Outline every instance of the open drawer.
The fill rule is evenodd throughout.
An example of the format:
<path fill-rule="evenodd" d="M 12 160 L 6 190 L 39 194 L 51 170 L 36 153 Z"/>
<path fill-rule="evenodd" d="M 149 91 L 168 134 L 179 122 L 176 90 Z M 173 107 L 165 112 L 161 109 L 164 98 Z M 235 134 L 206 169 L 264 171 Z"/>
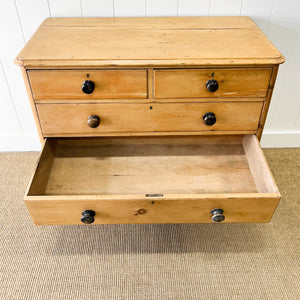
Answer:
<path fill-rule="evenodd" d="M 278 190 L 257 139 L 255 135 L 240 136 L 149 137 L 83 138 L 48 138 L 45 142 L 36 170 L 25 197 L 26 204 L 35 224 L 80 224 L 84 223 L 103 224 L 126 223 L 206 223 L 217 221 L 226 223 L 247 222 L 269 222 L 280 199 Z"/>

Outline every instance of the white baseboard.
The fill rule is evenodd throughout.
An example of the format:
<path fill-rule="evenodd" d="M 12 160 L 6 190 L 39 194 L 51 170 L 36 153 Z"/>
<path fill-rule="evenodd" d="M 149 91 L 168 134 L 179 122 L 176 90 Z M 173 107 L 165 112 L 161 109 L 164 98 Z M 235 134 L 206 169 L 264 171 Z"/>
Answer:
<path fill-rule="evenodd" d="M 287 148 L 300 147 L 300 133 L 299 131 L 295 131 L 293 132 L 266 132 L 262 135 L 261 144 L 263 148 Z"/>
<path fill-rule="evenodd" d="M 0 152 L 4 152 L 29 151 L 40 151 L 41 149 L 41 145 L 38 137 L 36 136 L 0 136 Z"/>
<path fill-rule="evenodd" d="M 0 152 L 4 152 L 13 151 L 11 152 L 20 151 L 41 151 L 41 145 L 38 136 L 0 136 Z M 300 147 L 300 132 L 265 132 L 262 137 L 261 144 L 263 148 L 281 148 Z"/>

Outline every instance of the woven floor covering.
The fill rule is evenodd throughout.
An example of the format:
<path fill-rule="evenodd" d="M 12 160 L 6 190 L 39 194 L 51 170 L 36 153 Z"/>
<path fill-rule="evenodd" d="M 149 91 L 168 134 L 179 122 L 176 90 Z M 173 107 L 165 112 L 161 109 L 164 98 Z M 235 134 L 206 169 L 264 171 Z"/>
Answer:
<path fill-rule="evenodd" d="M 266 149 L 264 151 L 282 195 L 282 199 L 271 222 L 266 224 L 195 224 L 127 225 L 37 226 L 33 225 L 22 199 L 38 158 L 38 153 L 0 153 L 0 299 L 155 299 L 273 299 L 300 299 L 299 232 L 300 208 L 299 204 L 300 192 L 300 149 Z"/>

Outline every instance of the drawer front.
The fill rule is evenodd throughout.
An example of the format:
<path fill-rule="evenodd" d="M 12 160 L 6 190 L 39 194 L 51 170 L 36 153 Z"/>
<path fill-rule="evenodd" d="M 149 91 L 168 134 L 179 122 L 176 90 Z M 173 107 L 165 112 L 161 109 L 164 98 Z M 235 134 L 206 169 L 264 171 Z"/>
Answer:
<path fill-rule="evenodd" d="M 119 98 L 147 98 L 147 70 L 48 70 L 32 70 L 28 72 L 34 99 L 43 99 L 87 99 L 104 98 L 108 99 Z M 87 82 L 83 88 L 85 81 L 92 81 L 94 84 L 94 90 Z M 90 95 L 82 91 L 91 92 Z"/>
<path fill-rule="evenodd" d="M 87 199 L 78 199 L 78 196 L 66 196 L 64 199 L 56 200 L 48 195 L 47 200 L 33 200 L 29 198 L 26 201 L 27 207 L 36 225 L 45 224 L 55 224 L 59 225 L 76 224 L 82 224 L 81 219 L 83 210 L 93 210 L 95 215 L 93 224 L 163 223 L 213 223 L 212 219 L 211 210 L 217 208 L 222 208 L 225 219 L 222 223 L 257 222 L 269 222 L 273 214 L 279 200 L 278 198 L 262 198 L 258 197 L 248 198 L 244 198 L 240 197 L 228 199 L 190 199 L 180 200 L 156 199 L 142 200 L 124 199 L 120 200 L 110 199 L 95 199 L 98 197 L 86 197 Z"/>
<path fill-rule="evenodd" d="M 271 68 L 251 68 L 246 69 L 190 69 L 168 70 L 154 70 L 154 94 L 156 98 L 185 98 L 208 97 L 265 97 L 267 92 L 271 76 L 272 70 Z"/>
<path fill-rule="evenodd" d="M 223 222 L 227 223 L 246 222 L 269 222 L 280 198 L 278 190 L 257 139 L 254 135 L 237 136 L 155 137 L 47 138 L 35 172 L 25 197 L 26 204 L 33 219 L 36 224 L 81 224 L 81 216 L 90 218 L 90 223 L 97 224 L 132 223 L 202 223 Z M 95 214 L 93 223 L 91 212 L 87 215 L 86 210 L 91 211 Z M 220 210 L 212 212 L 215 208 Z"/>
<path fill-rule="evenodd" d="M 187 103 L 141 104 L 38 104 L 37 108 L 43 133 L 46 136 L 53 135 L 62 136 L 70 134 L 75 135 L 92 135 L 104 133 L 145 132 L 178 132 L 201 131 L 253 131 L 257 130 L 258 124 L 263 102 L 236 102 L 226 103 Z M 209 126 L 204 123 L 203 116 L 208 113 L 213 114 L 216 120 L 214 125 Z"/>

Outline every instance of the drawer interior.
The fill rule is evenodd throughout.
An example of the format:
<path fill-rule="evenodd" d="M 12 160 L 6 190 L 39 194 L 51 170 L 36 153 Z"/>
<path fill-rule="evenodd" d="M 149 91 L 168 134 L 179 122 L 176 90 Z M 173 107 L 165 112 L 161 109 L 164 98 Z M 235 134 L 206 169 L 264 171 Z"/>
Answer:
<path fill-rule="evenodd" d="M 130 195 L 151 196 L 155 195 L 216 194 L 249 193 L 278 193 L 277 186 L 273 179 L 256 136 L 252 135 L 239 135 L 235 136 L 156 137 L 96 138 L 47 138 L 37 168 L 26 196 L 34 196 L 93 195 L 108 195 L 113 196 Z"/>

